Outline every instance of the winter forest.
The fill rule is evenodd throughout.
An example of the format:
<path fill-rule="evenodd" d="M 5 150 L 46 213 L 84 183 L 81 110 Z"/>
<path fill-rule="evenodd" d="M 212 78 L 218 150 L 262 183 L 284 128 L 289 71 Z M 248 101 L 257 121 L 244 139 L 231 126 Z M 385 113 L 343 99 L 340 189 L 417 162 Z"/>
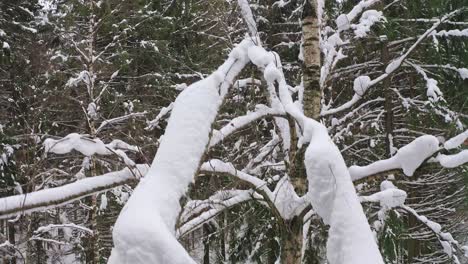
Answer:
<path fill-rule="evenodd" d="M 468 32 L 468 0 L 0 0 L 0 264 L 70 264 L 74 263 L 145 264 L 412 264 L 420 263 L 468 264 Z"/>

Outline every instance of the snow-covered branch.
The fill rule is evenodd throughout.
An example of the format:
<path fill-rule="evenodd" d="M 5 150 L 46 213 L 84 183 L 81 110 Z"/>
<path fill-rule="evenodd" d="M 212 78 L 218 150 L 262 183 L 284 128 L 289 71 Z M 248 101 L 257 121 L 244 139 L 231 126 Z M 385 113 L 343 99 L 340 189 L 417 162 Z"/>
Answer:
<path fill-rule="evenodd" d="M 353 181 L 354 181 L 373 175 L 384 172 L 397 169 L 402 169 L 404 174 L 411 177 L 418 168 L 426 161 L 432 161 L 439 162 L 441 166 L 448 168 L 454 168 L 468 162 L 468 150 L 464 150 L 456 154 L 451 155 L 439 154 L 433 159 L 429 158 L 442 149 L 439 145 L 439 141 L 436 137 L 429 135 L 424 135 L 417 138 L 410 143 L 399 149 L 397 153 L 392 158 L 377 161 L 366 166 L 360 166 L 354 165 L 348 168 Z M 466 139 L 468 135 L 467 130 L 465 132 L 447 141 L 444 145 L 444 149 L 451 149 L 456 148 L 462 144 Z"/>
<path fill-rule="evenodd" d="M 443 16 L 441 19 L 434 23 L 432 27 L 427 30 L 424 34 L 420 36 L 417 40 L 404 54 L 397 58 L 392 61 L 386 66 L 385 73 L 376 78 L 372 80 L 367 76 L 361 76 L 354 80 L 354 87 L 355 93 L 352 99 L 344 104 L 338 107 L 331 109 L 323 109 L 320 115 L 324 116 L 336 113 L 342 111 L 351 107 L 359 101 L 359 99 L 363 97 L 365 92 L 370 88 L 374 86 L 384 80 L 388 78 L 399 69 L 402 64 L 423 41 L 436 29 L 447 20 L 463 11 L 465 9 L 458 9 Z M 357 89 L 362 91 L 362 93 L 358 92 L 357 93 Z"/>
<path fill-rule="evenodd" d="M 211 160 L 211 161 L 204 163 L 201 168 L 201 172 L 223 173 L 233 177 L 235 177 L 247 183 L 253 187 L 255 191 L 262 195 L 265 201 L 270 207 L 270 209 L 282 219 L 286 220 L 291 219 L 295 216 L 299 215 L 306 208 L 308 204 L 306 197 L 299 198 L 294 190 L 294 188 L 290 182 L 288 176 L 284 176 L 278 181 L 274 190 L 272 192 L 268 187 L 267 182 L 244 172 L 236 170 L 232 164 L 223 162 L 219 160 Z"/>
<path fill-rule="evenodd" d="M 202 172 L 221 173 L 230 175 L 235 177 L 251 185 L 257 190 L 260 191 L 266 195 L 268 199 L 273 200 L 272 194 L 268 187 L 266 182 L 256 177 L 235 169 L 235 167 L 230 163 L 226 163 L 220 160 L 214 159 L 207 162 L 203 163 L 199 170 Z"/>
<path fill-rule="evenodd" d="M 210 219 L 214 217 L 226 209 L 247 201 L 252 200 L 253 196 L 254 196 L 255 192 L 254 190 L 247 190 L 236 193 L 238 194 L 234 196 L 222 201 L 217 200 L 213 200 L 211 204 L 211 208 L 205 211 L 198 216 L 186 222 L 179 228 L 178 228 L 176 236 L 178 237 L 182 237 L 186 234 L 197 228 L 204 223 Z"/>
<path fill-rule="evenodd" d="M 44 145 L 45 153 L 65 154 L 75 150 L 86 156 L 91 156 L 96 154 L 101 155 L 112 155 L 114 154 L 120 157 L 127 166 L 134 166 L 135 162 L 128 157 L 125 151 L 132 151 L 136 152 L 140 150 L 138 147 L 130 145 L 122 140 L 114 140 L 106 145 L 98 138 L 90 138 L 86 136 L 75 133 L 72 133 L 59 140 L 55 140 L 50 138 L 46 139 L 43 144 Z"/>
<path fill-rule="evenodd" d="M 444 148 L 448 150 L 455 149 L 459 147 L 463 144 L 468 140 L 468 130 L 467 130 L 448 140 L 444 143 Z"/>
<path fill-rule="evenodd" d="M 143 117 L 148 113 L 146 112 L 139 112 L 137 113 L 131 113 L 127 115 L 122 116 L 106 120 L 103 121 L 98 128 L 97 128 L 95 133 L 98 134 L 101 132 L 108 126 L 117 124 L 127 120 L 130 119 L 138 117 Z"/>
<path fill-rule="evenodd" d="M 437 155 L 437 156 L 434 160 L 440 163 L 440 165 L 446 168 L 455 168 L 460 166 L 466 163 L 468 163 L 468 150 L 463 150 L 458 153 L 450 155 L 440 154 Z"/>
<path fill-rule="evenodd" d="M 241 11 L 241 14 L 249 30 L 251 37 L 255 38 L 258 42 L 260 40 L 257 38 L 258 34 L 257 26 L 252 13 L 251 9 L 249 5 L 248 0 L 238 0 L 238 5 Z"/>
<path fill-rule="evenodd" d="M 103 175 L 87 178 L 62 186 L 24 194 L 7 197 L 0 199 L 0 219 L 8 218 L 19 214 L 35 212 L 57 207 L 74 201 L 93 194 L 111 189 L 115 187 L 135 181 L 146 174 L 149 167 L 145 164 L 141 164 L 132 169 L 126 168 L 120 171 L 107 173 Z"/>
<path fill-rule="evenodd" d="M 67 228 L 79 230 L 82 232 L 84 232 L 92 235 L 94 232 L 90 229 L 83 226 L 78 225 L 71 223 L 67 224 L 48 224 L 50 225 L 40 227 L 33 232 L 36 234 L 45 233 L 50 231 L 54 229 L 61 228 Z"/>
<path fill-rule="evenodd" d="M 148 130 L 151 130 L 159 126 L 159 124 L 163 117 L 167 116 L 172 110 L 174 105 L 174 103 L 170 103 L 167 107 L 163 107 L 158 114 L 153 120 L 147 122 L 147 127 L 144 129 Z"/>
<path fill-rule="evenodd" d="M 219 130 L 214 130 L 212 137 L 210 141 L 210 148 L 218 144 L 230 135 L 239 130 L 260 119 L 271 116 L 283 116 L 285 115 L 284 111 L 275 108 L 271 108 L 264 105 L 257 105 L 256 110 L 253 112 L 247 113 L 246 115 L 237 117 L 233 119 L 227 124 Z"/>
<path fill-rule="evenodd" d="M 439 150 L 439 142 L 437 138 L 429 135 L 425 135 L 418 138 L 409 144 L 399 149 L 396 155 L 388 159 L 377 161 L 369 165 L 363 167 L 354 165 L 349 168 L 350 175 L 354 181 L 374 174 L 395 169 L 403 169 L 403 172 L 408 176 L 412 176 L 416 169 L 420 167 L 423 162 Z"/>
<path fill-rule="evenodd" d="M 446 232 L 442 232 L 442 228 L 440 224 L 430 220 L 425 216 L 418 214 L 418 212 L 412 208 L 406 205 L 402 205 L 399 207 L 403 209 L 407 212 L 415 216 L 418 220 L 429 228 L 437 237 L 444 251 L 456 264 L 460 264 L 458 257 L 453 254 L 458 247 L 458 241 L 455 240 L 450 233 Z"/>
<path fill-rule="evenodd" d="M 194 262 L 175 237 L 175 226 L 181 208 L 179 202 L 180 198 L 185 194 L 189 185 L 193 180 L 199 168 L 200 162 L 209 143 L 212 126 L 224 97 L 227 93 L 235 78 L 248 62 L 247 49 L 254 44 L 251 39 L 246 39 L 233 49 L 228 58 L 215 72 L 208 77 L 189 86 L 180 93 L 176 100 L 164 135 L 152 165 L 145 180 L 138 185 L 118 218 L 113 232 L 114 246 L 109 262 L 110 264 L 129 263 L 139 264 L 148 263 L 163 263 L 186 264 Z"/>

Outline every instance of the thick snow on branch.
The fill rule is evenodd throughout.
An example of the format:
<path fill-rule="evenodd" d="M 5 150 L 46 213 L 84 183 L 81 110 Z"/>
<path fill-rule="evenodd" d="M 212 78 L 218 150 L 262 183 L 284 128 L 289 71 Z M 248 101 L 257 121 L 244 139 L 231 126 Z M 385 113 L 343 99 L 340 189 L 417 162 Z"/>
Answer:
<path fill-rule="evenodd" d="M 17 215 L 21 213 L 29 213 L 37 211 L 41 211 L 63 205 L 90 195 L 99 192 L 107 190 L 124 184 L 137 179 L 146 174 L 148 167 L 147 165 L 138 165 L 133 169 L 126 168 L 120 171 L 108 173 L 100 176 L 90 177 L 62 186 L 25 194 L 12 196 L 0 199 L 0 219 L 2 219 Z"/>
<path fill-rule="evenodd" d="M 90 138 L 76 133 L 72 133 L 63 138 L 59 140 L 55 140 L 50 138 L 46 139 L 43 144 L 45 149 L 45 153 L 65 154 L 75 150 L 81 153 L 86 156 L 91 156 L 96 154 L 101 155 L 110 155 L 114 154 L 119 156 L 123 160 L 126 165 L 131 166 L 135 165 L 134 161 L 129 158 L 125 152 L 126 151 L 139 151 L 138 147 L 130 145 L 121 140 L 113 140 L 110 144 L 105 144 L 98 138 Z"/>
<path fill-rule="evenodd" d="M 346 15 L 348 20 L 348 21 L 352 21 L 361 13 L 366 9 L 380 2 L 380 0 L 363 0 L 353 7 L 353 9 Z"/>
<path fill-rule="evenodd" d="M 429 135 L 426 135 L 419 137 L 407 145 L 399 149 L 395 156 L 388 159 L 378 161 L 366 166 L 357 166 L 355 165 L 350 167 L 349 171 L 353 180 L 357 180 L 362 178 L 382 172 L 395 169 L 403 169 L 404 174 L 408 176 L 412 176 L 416 169 L 420 167 L 423 162 L 439 150 L 439 142 L 436 137 Z"/>
<path fill-rule="evenodd" d="M 454 168 L 462 165 L 466 163 L 468 163 L 468 150 L 464 150 L 456 154 L 450 155 L 439 154 L 438 156 L 434 159 L 440 163 L 440 165 L 446 168 Z"/>
<path fill-rule="evenodd" d="M 373 194 L 369 196 L 364 196 L 360 197 L 362 202 L 379 202 L 381 207 L 388 209 L 398 207 L 403 205 L 407 197 L 407 193 L 406 192 L 395 187 L 392 183 L 388 181 L 384 181 L 381 186 L 381 191 Z"/>
<path fill-rule="evenodd" d="M 330 264 L 383 264 L 383 261 L 350 177 L 347 167 L 339 150 L 330 138 L 326 127 L 314 120 L 306 117 L 293 101 L 283 74 L 281 70 L 281 62 L 279 56 L 275 55 L 276 59 L 269 61 L 268 65 L 264 68 L 258 65 L 264 72 L 264 76 L 269 86 L 277 84 L 280 100 L 286 112 L 294 118 L 303 130 L 303 135 L 299 143 L 310 142 L 305 154 L 305 164 L 309 185 L 309 189 L 306 196 L 311 202 L 314 209 L 325 222 L 330 225 L 329 238 L 327 242 L 327 257 Z M 249 57 L 254 53 L 249 51 Z"/>
<path fill-rule="evenodd" d="M 364 10 L 381 1 L 379 0 L 363 0 L 356 4 L 351 11 L 347 14 L 342 14 L 337 17 L 336 21 L 338 32 L 344 31 L 350 28 L 351 26 L 352 21 L 356 19 Z M 368 13 L 365 17 L 363 13 L 361 20 L 366 20 L 369 15 L 373 15 L 375 14 Z M 371 20 L 373 20 L 372 17 Z M 365 13 L 368 11 L 364 12 Z"/>
<path fill-rule="evenodd" d="M 135 151 L 139 151 L 138 147 L 130 145 L 121 140 L 114 140 L 108 144 L 104 144 L 100 139 L 96 138 L 90 138 L 86 136 L 75 133 L 72 133 L 63 138 L 59 140 L 55 140 L 50 138 L 46 139 L 43 144 L 45 149 L 45 153 L 65 154 L 75 150 L 81 153 L 86 156 L 91 156 L 95 154 L 102 155 L 110 155 L 115 154 L 115 150 Z"/>
<path fill-rule="evenodd" d="M 448 140 L 444 143 L 444 148 L 448 150 L 457 148 L 461 146 L 468 138 L 468 130 L 467 130 L 462 133 Z"/>
<path fill-rule="evenodd" d="M 186 264 L 194 262 L 175 237 L 175 227 L 177 218 L 181 208 L 179 202 L 180 198 L 184 195 L 197 172 L 203 155 L 209 143 L 211 128 L 223 99 L 236 76 L 248 62 L 247 49 L 254 44 L 251 40 L 246 39 L 233 50 L 224 64 L 215 72 L 205 79 L 191 85 L 182 91 L 176 100 L 164 135 L 159 148 L 147 176 L 136 188 L 118 218 L 113 232 L 114 248 L 108 263 L 115 264 L 144 264 L 148 263 L 159 264 L 169 263 L 176 264 Z"/>
<path fill-rule="evenodd" d="M 383 261 L 377 246 L 365 215 L 356 193 L 344 160 L 338 148 L 334 144 L 328 135 L 327 130 L 323 125 L 307 122 L 311 133 L 311 140 L 305 154 L 305 162 L 309 185 L 309 193 L 314 210 L 320 215 L 326 224 L 330 225 L 329 236 L 327 243 L 327 257 L 330 264 L 382 264 Z"/>
<path fill-rule="evenodd" d="M 368 32 L 370 32 L 372 26 L 377 23 L 382 22 L 386 22 L 386 19 L 381 11 L 373 10 L 366 10 L 362 15 L 358 24 L 354 24 L 350 26 L 354 31 L 356 38 L 362 38 L 366 37 Z"/>
<path fill-rule="evenodd" d="M 251 9 L 249 5 L 248 0 L 238 0 L 238 4 L 241 10 L 241 14 L 249 30 L 251 36 L 256 38 L 258 34 L 257 26 L 252 13 Z"/>
<path fill-rule="evenodd" d="M 366 166 L 362 166 L 352 165 L 349 169 L 353 181 L 361 179 L 368 176 L 395 169 L 403 169 L 404 174 L 408 176 L 412 176 L 416 169 L 420 167 L 424 161 L 440 150 L 439 141 L 436 137 L 429 135 L 425 135 L 415 139 L 415 140 L 398 150 L 398 152 L 392 157 L 384 160 L 380 160 Z M 468 162 L 468 150 L 464 150 L 456 154 L 451 155 L 439 154 L 433 159 L 431 161 L 439 162 L 441 166 L 448 168 L 455 168 Z M 468 136 L 468 130 L 462 133 L 444 143 L 444 148 L 448 150 L 457 148 L 464 143 Z"/>
<path fill-rule="evenodd" d="M 405 191 L 398 189 L 391 181 L 385 180 L 380 184 L 381 191 L 377 193 L 373 194 L 369 196 L 361 196 L 360 198 L 361 202 L 379 202 L 381 207 L 377 213 L 378 221 L 375 221 L 373 225 L 376 231 L 382 230 L 383 226 L 385 225 L 388 211 L 396 207 L 403 206 L 407 197 L 407 193 Z"/>

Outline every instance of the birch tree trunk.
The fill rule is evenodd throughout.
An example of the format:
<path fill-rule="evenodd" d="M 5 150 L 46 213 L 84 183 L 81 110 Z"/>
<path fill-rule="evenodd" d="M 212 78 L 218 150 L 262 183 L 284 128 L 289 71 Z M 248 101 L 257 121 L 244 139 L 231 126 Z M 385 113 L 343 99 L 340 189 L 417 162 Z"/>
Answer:
<path fill-rule="evenodd" d="M 320 86 L 320 54 L 320 29 L 319 20 L 317 16 L 317 0 L 307 0 L 304 7 L 302 24 L 303 40 L 303 55 L 304 59 L 303 64 L 303 73 L 304 95 L 303 101 L 304 113 L 307 117 L 318 119 L 320 115 L 321 97 L 322 92 Z"/>
<path fill-rule="evenodd" d="M 281 231 L 281 263 L 296 264 L 301 264 L 302 260 L 302 232 L 303 226 L 302 217 L 294 217 L 292 220 L 284 222 Z"/>
<path fill-rule="evenodd" d="M 321 101 L 320 74 L 320 58 L 319 33 L 320 27 L 317 15 L 317 0 L 307 0 L 303 12 L 302 30 L 303 34 L 303 73 L 304 95 L 303 100 L 304 114 L 309 118 L 318 119 L 320 115 Z M 289 172 L 292 183 L 299 195 L 305 194 L 307 185 L 306 178 L 306 173 L 304 169 L 304 149 L 297 149 L 297 131 L 295 131 L 295 121 L 289 118 L 291 134 L 291 145 L 290 162 L 291 166 Z"/>
<path fill-rule="evenodd" d="M 304 114 L 308 117 L 318 119 L 320 115 L 321 101 L 320 76 L 320 57 L 319 34 L 320 27 L 317 15 L 317 0 L 307 0 L 303 12 L 302 30 L 304 42 L 303 43 L 303 54 L 304 58 L 303 67 L 303 73 L 304 95 L 303 100 Z M 298 264 L 302 263 L 303 231 L 303 217 L 299 216 L 283 223 L 282 224 L 281 263 Z M 294 120 L 290 118 L 291 143 L 289 175 L 296 192 L 300 195 L 304 195 L 307 191 L 307 178 L 304 166 L 304 148 L 300 149 L 297 148 L 297 132 Z"/>

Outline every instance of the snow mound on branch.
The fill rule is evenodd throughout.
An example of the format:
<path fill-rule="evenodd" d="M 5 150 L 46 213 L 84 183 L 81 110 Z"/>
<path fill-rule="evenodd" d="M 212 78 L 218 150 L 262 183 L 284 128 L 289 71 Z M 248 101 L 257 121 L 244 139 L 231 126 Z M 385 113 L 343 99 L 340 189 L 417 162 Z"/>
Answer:
<path fill-rule="evenodd" d="M 98 112 L 100 109 L 100 108 L 96 103 L 92 102 L 88 105 L 87 109 L 87 113 L 89 117 L 93 120 L 97 120 L 98 116 Z"/>
<path fill-rule="evenodd" d="M 455 168 L 459 166 L 468 162 L 468 150 L 464 150 L 456 154 L 450 155 L 439 154 L 436 158 L 436 159 L 443 167 L 448 168 Z"/>
<path fill-rule="evenodd" d="M 466 68 L 461 68 L 459 69 L 458 70 L 458 71 L 460 75 L 460 76 L 463 80 L 468 79 L 468 69 Z"/>
<path fill-rule="evenodd" d="M 373 194 L 366 198 L 366 200 L 371 201 L 380 202 L 381 207 L 388 209 L 394 208 L 403 205 L 407 197 L 407 193 L 406 192 L 395 187 L 392 182 L 386 180 L 381 183 L 381 191 L 377 193 Z"/>
<path fill-rule="evenodd" d="M 294 190 L 294 188 L 289 180 L 288 176 L 284 176 L 277 184 L 273 193 L 274 201 L 273 201 L 283 219 L 291 219 L 297 215 L 298 209 L 303 209 L 304 201 L 300 199 Z"/>
<path fill-rule="evenodd" d="M 409 144 L 399 149 L 395 157 L 395 158 L 402 168 L 404 173 L 408 176 L 412 176 L 417 168 L 429 157 L 435 153 L 439 148 L 439 142 L 437 138 L 433 136 L 429 135 L 425 135 L 417 138 Z"/>
<path fill-rule="evenodd" d="M 354 86 L 353 88 L 356 94 L 361 97 L 364 95 L 368 88 L 371 81 L 370 77 L 368 76 L 358 76 L 354 81 Z"/>
<path fill-rule="evenodd" d="M 140 151 L 139 147 L 132 145 L 129 144 L 123 141 L 118 139 L 115 139 L 110 142 L 111 143 L 106 144 L 106 146 L 111 148 L 116 149 L 127 150 L 136 152 Z"/>
<path fill-rule="evenodd" d="M 110 144 L 105 144 L 98 138 L 90 138 L 86 136 L 75 133 L 72 133 L 59 140 L 56 140 L 49 138 L 44 141 L 43 145 L 46 153 L 64 154 L 69 153 L 74 150 L 79 152 L 86 156 L 91 156 L 95 154 L 102 155 L 111 155 L 117 152 L 116 150 L 120 150 L 139 151 L 138 147 L 130 145 L 122 140 L 113 140 Z M 118 154 L 126 156 L 125 154 Z"/>
<path fill-rule="evenodd" d="M 274 63 L 270 63 L 265 69 L 264 73 L 264 77 L 265 79 L 268 83 L 272 83 L 276 81 L 281 79 L 282 77 L 281 71 L 277 69 L 277 68 Z"/>
<path fill-rule="evenodd" d="M 348 18 L 346 14 L 342 14 L 336 19 L 336 23 L 337 25 L 338 31 L 344 31 L 350 28 L 350 23 Z"/>
<path fill-rule="evenodd" d="M 45 153 L 65 154 L 75 150 L 81 153 L 86 156 L 91 156 L 95 154 L 106 155 L 111 154 L 110 150 L 106 148 L 106 145 L 99 139 L 94 139 L 86 137 L 76 133 L 71 133 L 62 139 L 56 140 L 49 138 L 45 140 L 43 144 L 45 149 Z"/>
<path fill-rule="evenodd" d="M 311 140 L 305 154 L 305 164 L 308 177 L 309 187 L 309 195 L 314 209 L 322 218 L 326 224 L 330 225 L 329 236 L 327 243 L 327 257 L 330 264 L 383 264 L 383 261 L 374 239 L 373 235 L 353 185 L 344 160 L 338 148 L 334 144 L 328 135 L 327 130 L 324 126 L 318 123 L 314 125 L 305 123 L 306 129 L 311 136 Z"/>
<path fill-rule="evenodd" d="M 401 57 L 399 58 L 394 60 L 390 63 L 388 65 L 385 70 L 386 73 L 389 74 L 393 72 L 402 64 L 403 60 Z"/>
<path fill-rule="evenodd" d="M 352 27 L 357 38 L 361 38 L 366 37 L 368 32 L 370 31 L 372 26 L 376 23 L 380 22 L 384 22 L 387 20 L 386 19 L 381 11 L 373 10 L 367 10 L 361 16 L 359 24 L 353 25 L 352 26 Z"/>
<path fill-rule="evenodd" d="M 261 68 L 264 68 L 271 63 L 275 63 L 275 55 L 271 52 L 266 51 L 264 48 L 257 46 L 253 46 L 248 49 L 248 56 L 252 63 Z"/>
<path fill-rule="evenodd" d="M 426 79 L 427 91 L 427 97 L 432 101 L 438 101 L 440 96 L 443 94 L 438 86 L 438 84 L 437 80 L 431 78 L 427 78 L 429 79 Z"/>
<path fill-rule="evenodd" d="M 392 182 L 388 180 L 385 180 L 381 182 L 380 187 L 381 191 L 384 191 L 390 189 L 397 189 L 397 188 Z"/>
<path fill-rule="evenodd" d="M 377 173 L 394 169 L 403 169 L 404 174 L 408 176 L 412 176 L 417 168 L 419 168 L 424 161 L 439 150 L 439 142 L 436 137 L 429 135 L 425 135 L 420 137 L 419 137 L 407 145 L 399 149 L 397 153 L 391 158 L 384 160 L 380 160 L 369 165 L 365 166 L 350 166 L 349 171 L 354 181 Z"/>

